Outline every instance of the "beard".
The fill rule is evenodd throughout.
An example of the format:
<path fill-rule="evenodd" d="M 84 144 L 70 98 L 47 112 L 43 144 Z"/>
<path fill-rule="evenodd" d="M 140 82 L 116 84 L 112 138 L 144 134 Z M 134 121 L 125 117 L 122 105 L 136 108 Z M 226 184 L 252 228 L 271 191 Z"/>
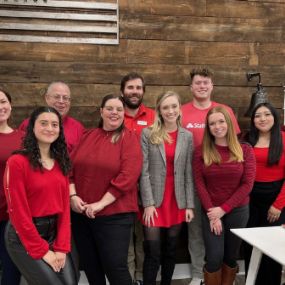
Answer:
<path fill-rule="evenodd" d="M 123 100 L 128 108 L 132 109 L 136 109 L 139 108 L 139 107 L 142 103 L 143 98 L 140 98 L 138 102 L 135 103 L 131 102 L 131 100 L 127 97 L 123 96 Z"/>

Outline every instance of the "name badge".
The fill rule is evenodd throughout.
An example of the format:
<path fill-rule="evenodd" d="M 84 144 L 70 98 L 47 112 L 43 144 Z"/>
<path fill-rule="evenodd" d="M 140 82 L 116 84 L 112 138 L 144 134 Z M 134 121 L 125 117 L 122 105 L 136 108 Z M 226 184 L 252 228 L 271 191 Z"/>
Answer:
<path fill-rule="evenodd" d="M 142 126 L 146 126 L 147 125 L 147 121 L 137 121 L 137 124 Z"/>

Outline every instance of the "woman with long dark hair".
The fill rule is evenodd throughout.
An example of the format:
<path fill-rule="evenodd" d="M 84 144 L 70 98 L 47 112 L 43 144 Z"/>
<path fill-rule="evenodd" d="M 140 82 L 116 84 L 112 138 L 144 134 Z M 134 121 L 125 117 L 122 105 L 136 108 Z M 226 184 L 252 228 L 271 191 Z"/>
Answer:
<path fill-rule="evenodd" d="M 2 276 L 0 284 L 3 285 L 19 285 L 20 281 L 21 275 L 19 271 L 12 261 L 6 249 L 4 239 L 4 233 L 7 222 L 9 218 L 7 211 L 7 204 L 4 192 L 3 181 L 3 177 L 7 159 L 8 159 L 12 152 L 20 148 L 22 140 L 23 134 L 21 131 L 15 130 L 11 128 L 9 124 L 9 120 L 11 115 L 12 105 L 11 107 L 12 100 L 11 96 L 6 90 L 0 89 L 0 155 L 0 258 L 2 266 Z"/>
<path fill-rule="evenodd" d="M 196 149 L 194 153 L 193 165 L 195 186 L 203 208 L 202 215 L 202 227 L 206 252 L 206 263 L 204 267 L 204 277 L 205 285 L 222 285 L 220 284 L 232 285 L 238 270 L 237 261 L 241 240 L 229 231 L 232 228 L 242 228 L 246 226 L 249 215 L 249 194 L 252 188 L 255 175 L 255 161 L 252 148 L 249 144 L 240 144 L 235 133 L 232 120 L 227 110 L 222 106 L 218 106 L 209 110 L 206 118 L 205 129 L 202 146 Z"/>
<path fill-rule="evenodd" d="M 4 186 L 10 220 L 7 225 L 5 233 L 5 241 L 9 255 L 29 284 L 37 285 L 77 285 L 75 270 L 69 253 L 71 248 L 71 239 L 69 197 L 69 186 L 68 175 L 71 165 L 65 142 L 60 114 L 52 107 L 39 107 L 32 113 L 23 142 L 23 147 L 8 159 L 4 179 Z"/>
<path fill-rule="evenodd" d="M 253 147 L 256 160 L 256 173 L 255 182 L 250 197 L 250 215 L 247 227 L 258 227 L 277 226 L 285 223 L 285 213 L 284 209 L 285 203 L 285 186 L 284 182 L 285 174 L 285 133 L 280 130 L 279 116 L 275 108 L 269 103 L 261 103 L 254 108 L 251 118 L 250 130 L 248 134 L 248 141 Z M 281 276 L 282 266 L 269 257 L 264 255 L 262 258 L 255 285 L 279 285 L 281 281 Z M 252 248 L 250 245 L 245 245 L 245 258 L 246 270 L 248 269 Z"/>
<path fill-rule="evenodd" d="M 104 285 L 106 275 L 111 285 L 132 285 L 132 280 L 127 265 L 127 259 L 131 230 L 138 208 L 137 197 L 138 193 L 137 182 L 141 171 L 142 161 L 142 155 L 138 139 L 135 133 L 125 128 L 123 123 L 124 117 L 124 104 L 121 96 L 111 94 L 105 96 L 102 101 L 100 110 L 101 118 L 98 128 L 87 131 L 83 136 L 78 146 L 72 154 L 73 172 L 71 179 L 70 192 L 72 212 L 72 222 L 73 234 L 79 254 L 80 262 L 90 285 Z"/>

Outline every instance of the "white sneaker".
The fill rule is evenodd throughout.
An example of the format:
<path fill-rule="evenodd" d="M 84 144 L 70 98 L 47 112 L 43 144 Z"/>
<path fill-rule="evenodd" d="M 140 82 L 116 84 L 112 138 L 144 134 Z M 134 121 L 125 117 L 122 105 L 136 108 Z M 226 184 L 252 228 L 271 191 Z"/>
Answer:
<path fill-rule="evenodd" d="M 202 279 L 194 277 L 190 282 L 189 285 L 200 285 L 204 284 Z"/>

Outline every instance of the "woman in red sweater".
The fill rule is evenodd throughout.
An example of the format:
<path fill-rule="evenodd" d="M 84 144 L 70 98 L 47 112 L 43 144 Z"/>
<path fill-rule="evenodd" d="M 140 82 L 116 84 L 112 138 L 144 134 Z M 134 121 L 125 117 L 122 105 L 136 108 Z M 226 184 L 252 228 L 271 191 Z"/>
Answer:
<path fill-rule="evenodd" d="M 78 249 L 81 264 L 86 274 L 90 285 L 104 285 L 106 275 L 111 285 L 117 284 L 122 285 L 131 285 L 132 281 L 127 265 L 127 259 L 131 230 L 138 207 L 137 199 L 138 193 L 137 182 L 142 168 L 142 153 L 137 135 L 124 127 L 124 105 L 121 97 L 110 94 L 103 98 L 100 110 L 101 118 L 98 128 L 87 131 L 83 136 L 78 146 L 72 154 L 73 172 L 71 179 L 70 192 L 71 206 L 73 211 L 72 218 L 73 235 Z"/>
<path fill-rule="evenodd" d="M 17 130 L 13 130 L 8 123 L 11 113 L 11 97 L 7 91 L 0 90 L 0 154 L 0 258 L 2 266 L 2 275 L 0 283 L 2 285 L 19 285 L 21 275 L 19 271 L 10 258 L 5 246 L 4 237 L 4 233 L 7 222 L 8 221 L 7 204 L 4 192 L 3 181 L 3 177 L 7 159 L 11 156 L 12 152 L 18 149 L 20 149 L 22 140 L 23 133 Z"/>
<path fill-rule="evenodd" d="M 7 225 L 5 233 L 5 240 L 8 253 L 29 284 L 37 285 L 66 285 L 77 284 L 75 270 L 69 254 L 71 246 L 69 196 L 69 190 L 68 173 L 70 169 L 70 163 L 65 142 L 60 115 L 53 107 L 39 107 L 32 113 L 23 143 L 23 149 L 18 151 L 8 159 L 4 177 L 4 186 L 10 220 Z"/>
<path fill-rule="evenodd" d="M 247 144 L 240 144 L 235 133 L 231 119 L 226 109 L 222 106 L 218 106 L 211 109 L 208 113 L 206 119 L 206 123 L 202 147 L 196 149 L 194 153 L 193 165 L 195 186 L 203 207 L 202 218 L 202 226 L 206 252 L 206 263 L 204 267 L 204 280 L 206 285 L 219 285 L 223 284 L 232 285 L 234 281 L 237 270 L 237 265 L 236 261 L 238 256 L 241 240 L 230 232 L 230 228 L 241 228 L 246 226 L 248 220 L 249 212 L 248 206 L 249 200 L 249 194 L 252 188 L 255 175 L 255 161 L 252 148 Z"/>
<path fill-rule="evenodd" d="M 285 203 L 285 186 L 284 182 L 285 174 L 285 133 L 280 131 L 279 115 L 273 106 L 268 103 L 263 103 L 256 106 L 252 113 L 250 129 L 248 136 L 249 143 L 253 146 L 254 153 L 256 158 L 256 173 L 255 182 L 250 197 L 250 217 L 248 223 L 248 227 L 254 227 L 277 226 L 285 223 L 285 213 L 284 209 Z M 281 281 L 281 274 L 282 266 L 278 263 L 267 256 L 263 256 L 260 266 L 255 284 L 258 285 L 280 285 Z M 245 258 L 246 270 L 248 268 L 252 247 L 248 245 L 245 248 Z"/>

